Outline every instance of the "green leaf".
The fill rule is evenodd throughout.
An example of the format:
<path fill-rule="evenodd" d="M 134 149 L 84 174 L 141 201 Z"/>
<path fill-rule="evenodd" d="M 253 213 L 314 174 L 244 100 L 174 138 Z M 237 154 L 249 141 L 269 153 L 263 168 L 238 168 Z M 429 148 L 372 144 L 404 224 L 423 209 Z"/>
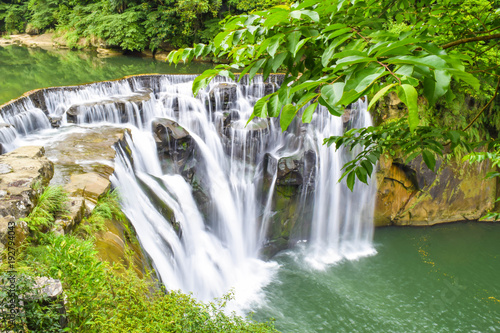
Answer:
<path fill-rule="evenodd" d="M 302 95 L 302 96 L 297 103 L 297 107 L 300 108 L 304 107 L 306 104 L 314 98 L 318 96 L 319 96 L 319 94 L 314 92 L 309 92 L 309 93 Z"/>
<path fill-rule="evenodd" d="M 413 132 L 419 124 L 418 105 L 418 95 L 416 89 L 412 86 L 407 84 L 403 84 L 402 87 L 404 91 L 405 95 L 405 103 L 408 108 L 408 122 L 410 130 Z"/>
<path fill-rule="evenodd" d="M 301 90 L 308 90 L 308 91 L 314 88 L 314 89 L 320 85 L 322 81 L 313 81 L 309 80 L 304 82 L 303 82 L 298 85 L 293 87 L 290 92 L 293 93 L 294 93 Z"/>
<path fill-rule="evenodd" d="M 249 72 L 249 82 L 251 82 L 253 78 L 256 74 L 261 68 L 261 67 L 266 60 L 267 59 L 260 59 L 253 65 Z"/>
<path fill-rule="evenodd" d="M 367 172 L 364 167 L 357 167 L 355 170 L 356 175 L 359 180 L 366 184 L 367 184 Z"/>
<path fill-rule="evenodd" d="M 223 31 L 216 35 L 216 36 L 213 41 L 213 42 L 217 48 L 223 47 L 222 46 L 222 44 L 225 39 L 227 39 L 230 34 L 234 33 L 234 31 Z"/>
<path fill-rule="evenodd" d="M 306 37 L 308 38 L 303 39 L 298 42 L 296 47 L 294 51 L 293 52 L 293 56 L 295 57 L 297 53 L 310 38 L 311 40 L 311 37 Z"/>
<path fill-rule="evenodd" d="M 391 51 L 393 51 L 397 49 L 402 46 L 406 46 L 410 44 L 415 44 L 413 43 L 421 42 L 421 40 L 413 38 L 408 38 L 403 40 L 388 44 L 389 45 L 384 46 L 381 50 L 376 53 L 375 57 L 380 57 L 388 55 L 386 54 L 391 54 Z"/>
<path fill-rule="evenodd" d="M 297 112 L 297 108 L 293 105 L 292 104 L 288 104 L 283 107 L 280 118 L 280 126 L 283 132 L 287 129 L 290 124 L 295 116 Z"/>
<path fill-rule="evenodd" d="M 368 106 L 368 110 L 370 110 L 373 105 L 383 96 L 387 93 L 388 90 L 397 85 L 397 83 L 394 83 L 387 86 L 386 86 L 377 92 L 370 102 Z"/>
<path fill-rule="evenodd" d="M 327 108 L 335 108 L 337 103 L 341 98 L 343 94 L 345 83 L 343 82 L 338 82 L 328 85 L 324 85 L 321 89 L 321 96 L 322 98 L 326 103 Z"/>
<path fill-rule="evenodd" d="M 314 112 L 316 109 L 318 105 L 318 102 L 317 102 L 308 106 L 304 111 L 302 117 L 302 122 L 305 123 L 310 123 L 312 119 Z"/>
<path fill-rule="evenodd" d="M 430 152 L 426 150 L 425 149 L 422 153 L 422 156 L 425 163 L 430 170 L 434 171 L 435 165 L 436 165 L 436 161 L 433 153 Z"/>
<path fill-rule="evenodd" d="M 297 47 L 297 45 L 301 36 L 302 35 L 300 31 L 294 31 L 287 36 L 288 44 L 288 50 L 293 54 Z"/>
<path fill-rule="evenodd" d="M 202 56 L 201 55 L 206 45 L 199 43 L 200 44 L 196 44 L 196 45 L 194 53 L 196 57 Z"/>
<path fill-rule="evenodd" d="M 289 12 L 288 10 L 280 9 L 274 9 L 264 22 L 263 27 L 268 28 L 272 27 L 280 23 L 285 22 L 289 22 L 288 15 L 289 17 Z"/>
<path fill-rule="evenodd" d="M 270 99 L 268 103 L 268 112 L 270 117 L 278 117 L 280 112 L 280 107 L 279 109 L 280 104 L 279 101 L 279 97 L 277 93 L 275 93 Z"/>
<path fill-rule="evenodd" d="M 348 187 L 352 192 L 353 190 L 353 189 L 355 181 L 355 173 L 356 172 L 352 171 L 348 174 L 346 182 Z"/>
<path fill-rule="evenodd" d="M 272 62 L 272 66 L 273 72 L 276 72 L 278 69 L 283 63 L 288 53 L 286 52 L 281 52 L 283 53 L 279 53 L 276 57 L 273 58 Z"/>
<path fill-rule="evenodd" d="M 308 10 L 301 10 L 301 14 L 309 17 L 312 21 L 317 22 L 319 21 L 319 15 L 316 11 Z"/>
<path fill-rule="evenodd" d="M 389 74 L 389 72 L 386 72 L 384 68 L 379 68 L 374 71 L 367 71 L 367 73 L 371 73 L 372 74 L 363 75 L 359 75 L 357 76 L 355 81 L 353 82 L 357 83 L 357 84 L 354 89 L 357 92 L 362 92 L 373 83 L 373 82 L 381 77 Z"/>
<path fill-rule="evenodd" d="M 367 172 L 368 175 L 370 176 L 372 174 L 373 170 L 373 166 L 369 160 L 362 160 L 360 164 L 364 167 Z"/>
<path fill-rule="evenodd" d="M 336 62 L 336 69 L 344 67 L 350 65 L 361 63 L 367 63 L 373 61 L 377 61 L 375 60 L 377 59 L 368 57 L 355 55 L 353 56 L 349 56 L 341 59 Z"/>
<path fill-rule="evenodd" d="M 280 44 L 281 39 L 284 37 L 284 34 L 279 34 L 274 37 L 270 39 L 270 42 L 268 48 L 267 46 L 267 50 L 270 56 L 273 58 Z"/>
<path fill-rule="evenodd" d="M 346 36 L 347 38 L 352 35 L 352 29 L 350 28 L 344 28 L 335 31 L 329 34 L 326 39 L 329 40 L 349 33 L 349 36 Z M 346 40 L 342 38 L 338 40 Z"/>
<path fill-rule="evenodd" d="M 471 74 L 460 70 L 454 69 L 448 69 L 448 72 L 454 76 L 454 77 L 459 79 L 472 86 L 474 89 L 479 90 L 480 88 L 480 84 L 478 79 Z"/>
<path fill-rule="evenodd" d="M 335 23 L 337 24 L 332 24 L 326 27 L 326 28 L 320 33 L 325 34 L 330 31 L 341 29 L 346 27 L 346 25 L 341 23 Z"/>
<path fill-rule="evenodd" d="M 248 125 L 253 118 L 258 117 L 263 118 L 267 118 L 268 113 L 267 112 L 267 97 L 269 96 L 264 96 L 257 101 L 254 106 L 254 110 L 247 122 L 246 125 Z"/>
<path fill-rule="evenodd" d="M 437 99 L 445 95 L 448 90 L 450 86 L 451 79 L 451 75 L 446 71 L 440 70 L 436 70 L 433 72 L 434 78 L 426 77 L 424 80 L 424 95 L 428 100 L 430 104 L 435 104 Z"/>

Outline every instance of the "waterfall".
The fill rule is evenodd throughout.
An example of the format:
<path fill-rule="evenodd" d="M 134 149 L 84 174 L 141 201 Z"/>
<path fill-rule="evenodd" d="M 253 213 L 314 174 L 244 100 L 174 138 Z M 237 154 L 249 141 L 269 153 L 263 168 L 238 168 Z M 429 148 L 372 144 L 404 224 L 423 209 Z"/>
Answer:
<path fill-rule="evenodd" d="M 168 289 L 194 293 L 197 298 L 208 301 L 234 289 L 240 304 L 249 304 L 269 281 L 277 267 L 275 263 L 263 259 L 267 249 L 281 250 L 302 240 L 309 240 L 307 261 L 319 268 L 344 258 L 351 259 L 374 252 L 371 244 L 374 185 L 357 184 L 351 194 L 344 182 L 338 183 L 342 165 L 351 157 L 349 152 L 323 146 L 323 139 L 332 135 L 339 135 L 347 128 L 371 125 L 365 102 L 358 102 L 344 118 L 332 117 L 323 107 L 317 111 L 310 125 L 294 121 L 287 132 L 281 133 L 277 119 L 255 119 L 245 127 L 256 100 L 277 88 L 280 79 L 277 75 L 269 82 L 263 82 L 261 77 L 256 77 L 251 85 L 245 77 L 239 84 L 224 78 L 217 78 L 195 98 L 191 92 L 193 75 L 153 75 L 67 88 L 54 88 L 37 92 L 36 103 L 25 97 L 0 109 L 1 121 L 13 126 L 0 127 L 0 141 L 7 150 L 15 149 L 15 136 L 26 136 L 36 130 L 60 126 L 99 126 L 103 123 L 122 124 L 132 130 L 125 143 L 116 147 L 116 160 L 112 182 L 121 194 L 123 210 L 134 226 L 142 246 L 152 259 L 156 272 Z M 280 191 L 289 192 L 296 202 L 290 217 L 280 225 L 281 212 L 276 206 L 281 202 Z M 273 238 L 282 237 L 278 243 Z"/>
<path fill-rule="evenodd" d="M 367 102 L 360 100 L 351 106 L 342 117 L 331 117 L 326 109 L 320 109 L 313 120 L 314 134 L 309 136 L 317 154 L 316 171 L 318 175 L 316 179 L 314 199 L 314 209 L 310 242 L 310 254 L 306 260 L 316 268 L 322 268 L 326 265 L 339 261 L 343 258 L 352 259 L 376 253 L 371 243 L 373 235 L 373 213 L 374 209 L 376 186 L 374 179 L 370 179 L 368 186 L 357 181 L 352 192 L 348 188 L 345 181 L 338 182 L 342 175 L 342 166 L 353 158 L 360 150 L 355 149 L 351 152 L 343 148 L 337 149 L 323 145 L 323 140 L 333 135 L 342 135 L 345 124 L 352 128 L 368 127 L 372 125 L 371 117 L 367 111 Z"/>

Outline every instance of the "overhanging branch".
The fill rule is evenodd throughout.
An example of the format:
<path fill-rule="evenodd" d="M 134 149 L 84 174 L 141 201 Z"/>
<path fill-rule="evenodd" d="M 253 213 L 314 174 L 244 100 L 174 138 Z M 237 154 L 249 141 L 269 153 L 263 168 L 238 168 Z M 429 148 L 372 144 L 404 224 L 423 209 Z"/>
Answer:
<path fill-rule="evenodd" d="M 452 47 L 462 44 L 469 43 L 469 42 L 484 41 L 494 39 L 500 39 L 500 33 L 496 34 L 483 36 L 473 37 L 461 39 L 456 41 L 445 44 L 441 46 L 442 49 L 446 49 Z"/>

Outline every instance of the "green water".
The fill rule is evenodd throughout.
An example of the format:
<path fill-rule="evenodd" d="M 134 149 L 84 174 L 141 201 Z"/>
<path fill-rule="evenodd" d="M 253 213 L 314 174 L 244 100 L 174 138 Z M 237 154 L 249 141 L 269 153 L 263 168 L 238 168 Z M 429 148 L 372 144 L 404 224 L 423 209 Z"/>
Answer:
<path fill-rule="evenodd" d="M 281 254 L 276 258 L 281 266 L 274 282 L 266 287 L 267 302 L 256 310 L 256 319 L 276 318 L 276 327 L 284 332 L 500 332 L 500 224 L 457 223 L 426 228 L 384 228 L 376 230 L 374 242 L 378 254 L 350 262 L 342 262 L 323 271 L 310 270 L 303 262 L 302 250 L 298 249 Z"/>
<path fill-rule="evenodd" d="M 96 53 L 61 50 L 62 51 L 47 51 L 39 49 L 30 49 L 18 46 L 0 47 L 0 105 L 32 89 L 56 86 L 81 84 L 96 81 L 116 79 L 129 75 L 150 73 L 171 74 L 179 74 L 200 73 L 214 65 L 203 63 L 193 63 L 187 66 L 170 66 L 166 62 L 145 58 L 125 56 L 117 56 L 105 58 L 99 58 Z"/>

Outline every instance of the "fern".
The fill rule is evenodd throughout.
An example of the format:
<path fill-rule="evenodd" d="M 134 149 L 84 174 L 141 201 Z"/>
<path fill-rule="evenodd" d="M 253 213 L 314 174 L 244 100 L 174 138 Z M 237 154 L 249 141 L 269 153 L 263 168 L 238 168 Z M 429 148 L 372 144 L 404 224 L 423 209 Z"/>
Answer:
<path fill-rule="evenodd" d="M 67 212 L 66 207 L 67 195 L 61 186 L 48 186 L 39 197 L 36 205 L 27 218 L 21 219 L 27 223 L 31 231 L 41 231 L 50 227 L 55 220 L 57 215 Z"/>

